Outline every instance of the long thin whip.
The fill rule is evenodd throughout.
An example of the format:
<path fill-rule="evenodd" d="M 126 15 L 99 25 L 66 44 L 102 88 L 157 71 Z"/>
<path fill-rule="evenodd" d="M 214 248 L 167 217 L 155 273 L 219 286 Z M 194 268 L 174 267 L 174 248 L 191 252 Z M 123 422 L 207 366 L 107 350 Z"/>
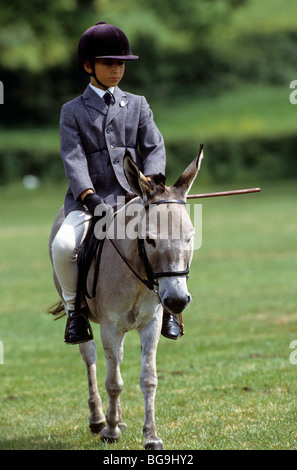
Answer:
<path fill-rule="evenodd" d="M 190 195 L 187 196 L 187 199 L 194 199 L 212 197 L 218 197 L 234 195 L 245 194 L 259 192 L 261 191 L 261 188 L 257 187 L 255 188 L 251 188 L 236 190 L 225 191 L 219 192 L 206 193 Z"/>

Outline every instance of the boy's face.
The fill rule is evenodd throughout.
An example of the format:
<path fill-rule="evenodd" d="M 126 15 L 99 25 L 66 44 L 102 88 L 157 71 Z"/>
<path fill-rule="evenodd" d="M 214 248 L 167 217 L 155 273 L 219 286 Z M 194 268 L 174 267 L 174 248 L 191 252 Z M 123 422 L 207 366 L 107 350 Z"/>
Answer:
<path fill-rule="evenodd" d="M 96 75 L 99 81 L 108 88 L 117 86 L 124 74 L 125 68 L 125 60 L 105 59 L 96 59 L 94 65 Z M 92 68 L 88 60 L 83 63 L 85 69 L 88 73 L 92 73 Z M 102 89 L 105 89 L 98 84 L 92 75 L 91 80 L 92 85 Z"/>

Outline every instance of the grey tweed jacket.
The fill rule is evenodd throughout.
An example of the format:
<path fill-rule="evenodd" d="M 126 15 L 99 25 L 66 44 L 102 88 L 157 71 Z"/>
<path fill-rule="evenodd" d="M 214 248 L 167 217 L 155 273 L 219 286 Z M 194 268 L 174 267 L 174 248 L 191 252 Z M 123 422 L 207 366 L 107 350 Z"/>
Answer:
<path fill-rule="evenodd" d="M 69 186 L 64 200 L 65 215 L 74 210 L 86 210 L 80 199 L 80 194 L 90 187 L 109 204 L 115 205 L 117 196 L 122 195 L 131 190 L 126 180 L 123 170 L 123 157 L 127 148 L 141 170 L 145 175 L 161 173 L 165 175 L 165 154 L 164 141 L 153 119 L 153 115 L 147 102 L 144 97 L 124 92 L 117 87 L 114 91 L 115 102 L 108 107 L 102 99 L 88 86 L 82 95 L 62 106 L 60 124 L 60 131 L 61 153 Z"/>

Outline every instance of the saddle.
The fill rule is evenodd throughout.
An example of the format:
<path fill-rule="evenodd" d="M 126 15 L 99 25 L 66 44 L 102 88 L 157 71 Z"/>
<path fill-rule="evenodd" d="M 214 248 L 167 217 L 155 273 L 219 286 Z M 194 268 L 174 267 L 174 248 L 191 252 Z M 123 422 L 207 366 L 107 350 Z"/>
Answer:
<path fill-rule="evenodd" d="M 96 221 L 92 220 L 90 223 L 86 236 L 79 249 L 77 258 L 77 262 L 79 271 L 76 295 L 75 309 L 76 313 L 81 311 L 81 301 L 85 296 L 90 299 L 94 298 L 96 295 L 96 287 L 98 279 L 102 250 L 106 238 L 99 239 L 95 236 L 94 227 Z M 95 266 L 93 283 L 91 293 L 88 292 L 87 283 L 87 279 L 90 267 L 93 260 L 95 261 Z M 102 230 L 104 231 L 104 226 Z"/>

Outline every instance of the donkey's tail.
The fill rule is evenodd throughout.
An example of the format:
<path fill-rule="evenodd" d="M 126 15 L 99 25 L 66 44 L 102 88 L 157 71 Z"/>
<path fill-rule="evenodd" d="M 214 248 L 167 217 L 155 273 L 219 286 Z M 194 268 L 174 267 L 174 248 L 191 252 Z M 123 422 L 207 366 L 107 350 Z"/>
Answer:
<path fill-rule="evenodd" d="M 53 305 L 48 309 L 46 313 L 51 314 L 57 317 L 57 318 L 54 319 L 57 320 L 61 318 L 66 315 L 65 309 L 64 305 L 62 301 L 59 301 Z"/>

